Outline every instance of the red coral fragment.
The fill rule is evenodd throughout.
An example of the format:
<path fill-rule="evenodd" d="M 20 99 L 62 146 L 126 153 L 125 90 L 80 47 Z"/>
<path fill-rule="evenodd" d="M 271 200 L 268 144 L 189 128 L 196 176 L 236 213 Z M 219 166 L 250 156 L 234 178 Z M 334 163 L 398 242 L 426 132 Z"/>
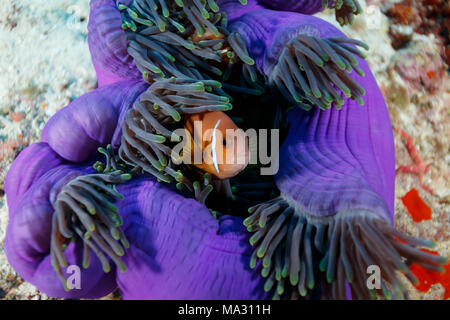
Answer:
<path fill-rule="evenodd" d="M 419 179 L 419 184 L 422 188 L 430 193 L 430 194 L 435 195 L 434 191 L 428 186 L 424 185 L 422 181 L 423 179 L 423 175 L 429 170 L 430 166 L 429 164 L 425 164 L 418 152 L 414 144 L 412 137 L 403 130 L 401 129 L 395 128 L 395 131 L 397 131 L 403 139 L 408 152 L 414 163 L 413 165 L 407 166 L 401 166 L 395 171 L 398 173 L 412 173 L 417 175 Z"/>
<path fill-rule="evenodd" d="M 430 208 L 423 200 L 420 196 L 417 190 L 413 188 L 405 195 L 401 199 L 403 203 L 406 207 L 412 218 L 414 222 L 420 222 L 424 220 L 430 220 L 432 216 L 432 213 Z"/>
<path fill-rule="evenodd" d="M 410 268 L 410 271 L 415 275 L 418 280 L 418 283 L 413 285 L 416 289 L 422 292 L 426 292 L 430 289 L 432 285 L 439 283 L 444 287 L 444 299 L 450 299 L 450 263 L 444 266 L 444 272 L 442 273 L 437 272 L 428 270 L 417 264 L 413 263 Z M 421 250 L 435 255 L 439 255 L 440 253 L 426 249 L 421 249 Z"/>

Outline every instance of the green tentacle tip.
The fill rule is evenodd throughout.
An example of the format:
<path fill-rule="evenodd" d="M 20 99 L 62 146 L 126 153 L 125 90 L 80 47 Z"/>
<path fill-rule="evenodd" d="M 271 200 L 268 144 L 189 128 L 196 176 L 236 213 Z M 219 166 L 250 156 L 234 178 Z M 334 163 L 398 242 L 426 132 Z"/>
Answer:
<path fill-rule="evenodd" d="M 256 262 L 257 262 L 256 258 L 252 258 L 250 261 L 250 264 L 249 265 L 251 269 L 254 269 L 256 266 Z"/>
<path fill-rule="evenodd" d="M 327 282 L 330 283 L 333 281 L 333 276 L 329 273 L 327 271 L 326 278 Z"/>
<path fill-rule="evenodd" d="M 288 273 L 288 266 L 285 266 L 282 271 L 281 274 L 282 278 L 286 278 Z"/>
<path fill-rule="evenodd" d="M 325 271 L 327 266 L 327 262 L 326 258 L 323 258 L 320 263 L 319 266 L 320 271 L 324 272 Z"/>
<path fill-rule="evenodd" d="M 177 122 L 179 122 L 181 120 L 181 116 L 178 111 L 175 110 L 171 115 L 173 119 Z"/>
<path fill-rule="evenodd" d="M 348 87 L 344 87 L 343 89 L 342 87 L 342 90 L 344 94 L 347 98 L 350 98 L 352 96 L 351 93 L 350 89 Z"/>
<path fill-rule="evenodd" d="M 165 137 L 161 135 L 155 135 L 155 142 L 160 143 L 164 143 L 166 141 L 166 137 Z"/>
<path fill-rule="evenodd" d="M 242 5 L 247 5 L 248 1 L 247 3 L 247 0 L 239 0 Z"/>
<path fill-rule="evenodd" d="M 100 147 L 96 150 L 99 150 L 97 151 L 103 154 L 108 155 L 108 153 L 106 149 L 102 147 Z"/>
<path fill-rule="evenodd" d="M 284 292 L 284 287 L 280 282 L 277 287 L 277 291 L 278 295 L 282 295 Z"/>
<path fill-rule="evenodd" d="M 120 234 L 118 230 L 116 229 L 110 229 L 112 230 L 110 232 L 112 236 L 115 240 L 119 240 L 120 238 Z"/>
<path fill-rule="evenodd" d="M 135 18 L 139 18 L 138 14 L 134 11 L 130 9 L 127 10 L 127 11 L 131 17 Z"/>
<path fill-rule="evenodd" d="M 364 106 L 365 104 L 364 100 L 360 97 L 356 97 L 356 99 L 358 103 L 360 106 Z"/>
<path fill-rule="evenodd" d="M 340 70 L 346 70 L 347 67 L 345 63 L 340 59 L 336 59 L 335 64 L 336 62 L 336 64 Z"/>
<path fill-rule="evenodd" d="M 212 2 L 210 6 L 211 10 L 216 13 L 219 11 L 219 6 L 214 2 Z"/>
<path fill-rule="evenodd" d="M 184 190 L 183 189 L 183 184 L 180 182 L 179 181 L 176 185 L 176 188 L 180 191 Z"/>
<path fill-rule="evenodd" d="M 266 224 L 266 220 L 264 220 L 260 219 L 258 223 L 258 225 L 262 228 L 264 228 Z"/>
<path fill-rule="evenodd" d="M 310 279 L 309 281 L 308 279 L 307 286 L 309 289 L 313 289 L 315 284 L 314 281 L 315 280 Z"/>
<path fill-rule="evenodd" d="M 321 98 L 322 96 L 321 92 L 319 91 L 321 90 L 314 90 L 313 93 L 316 98 Z M 297 101 L 300 102 L 302 101 Z"/>
<path fill-rule="evenodd" d="M 252 221 L 251 217 L 249 217 L 245 219 L 244 220 L 243 222 L 244 226 L 248 226 L 250 225 Z"/>
<path fill-rule="evenodd" d="M 132 175 L 128 173 L 124 174 L 122 174 L 121 177 L 123 180 L 130 180 L 132 177 Z"/>
<path fill-rule="evenodd" d="M 175 0 L 175 2 L 179 7 L 183 7 L 184 5 L 184 4 L 182 0 Z"/>
<path fill-rule="evenodd" d="M 247 56 L 244 58 L 244 63 L 246 63 L 248 65 L 254 65 L 255 63 L 255 62 L 251 57 Z"/>
<path fill-rule="evenodd" d="M 210 16 L 209 12 L 205 9 L 200 10 L 203 12 L 201 12 L 202 16 L 206 19 L 209 19 L 210 17 Z"/>
<path fill-rule="evenodd" d="M 269 292 L 272 289 L 273 285 L 273 281 L 269 279 L 269 280 L 266 281 L 264 285 L 264 290 L 265 292 Z"/>
<path fill-rule="evenodd" d="M 299 294 L 303 297 L 305 297 L 307 293 L 307 290 L 305 288 L 301 288 L 299 291 Z"/>
<path fill-rule="evenodd" d="M 119 200 L 124 200 L 124 195 L 119 193 L 118 192 L 117 197 Z"/>
<path fill-rule="evenodd" d="M 109 273 L 111 269 L 109 264 L 105 264 L 104 263 L 103 268 L 104 273 Z"/>
<path fill-rule="evenodd" d="M 270 269 L 268 268 L 263 268 L 261 272 L 261 276 L 264 278 L 265 278 L 269 275 Z"/>
<path fill-rule="evenodd" d="M 95 215 L 96 213 L 96 212 L 95 208 L 91 208 L 87 211 L 92 215 Z"/>
<path fill-rule="evenodd" d="M 200 92 L 204 92 L 205 90 L 205 86 L 203 82 L 200 81 L 193 84 L 193 89 L 196 91 Z"/>
<path fill-rule="evenodd" d="M 294 274 L 291 274 L 289 278 L 290 282 L 292 286 L 296 286 L 298 284 L 299 278 L 298 273 Z"/>
<path fill-rule="evenodd" d="M 262 263 L 264 268 L 269 268 L 271 261 L 271 259 L 270 258 L 266 256 L 263 260 L 263 262 Z"/>
<path fill-rule="evenodd" d="M 137 26 L 136 25 L 133 21 L 128 21 L 130 22 L 127 22 L 128 27 L 134 32 L 137 30 Z"/>
<path fill-rule="evenodd" d="M 233 109 L 233 105 L 229 103 L 227 103 L 227 105 L 226 103 L 222 109 L 224 111 L 228 111 Z"/>
<path fill-rule="evenodd" d="M 127 269 L 126 265 L 122 265 L 119 267 L 119 271 L 122 273 L 124 273 L 128 270 Z"/>
<path fill-rule="evenodd" d="M 162 20 L 159 24 L 158 22 L 158 27 L 161 32 L 164 32 L 165 31 L 166 23 L 165 24 Z"/>
<path fill-rule="evenodd" d="M 260 247 L 257 252 L 257 256 L 260 258 L 264 258 L 262 257 L 264 256 L 266 252 L 265 248 L 261 247 Z"/>
<path fill-rule="evenodd" d="M 221 89 L 222 87 L 222 83 L 220 81 L 212 80 L 209 82 L 213 87 Z M 229 99 L 228 98 L 224 96 L 220 96 L 220 100 L 227 102 L 229 102 Z M 224 100 L 225 99 L 227 100 Z"/>
<path fill-rule="evenodd" d="M 181 137 L 174 133 L 172 133 L 171 138 L 171 142 L 180 142 L 182 140 Z"/>
<path fill-rule="evenodd" d="M 199 189 L 200 185 L 199 181 L 195 181 L 193 184 L 194 189 Z"/>
<path fill-rule="evenodd" d="M 256 234 L 252 236 L 249 241 L 250 245 L 254 246 L 256 244 L 258 239 L 257 240 L 257 236 Z"/>
<path fill-rule="evenodd" d="M 174 177 L 177 182 L 179 182 L 183 179 L 183 175 L 181 171 L 179 170 L 177 171 L 176 171 L 174 175 L 175 175 Z"/>

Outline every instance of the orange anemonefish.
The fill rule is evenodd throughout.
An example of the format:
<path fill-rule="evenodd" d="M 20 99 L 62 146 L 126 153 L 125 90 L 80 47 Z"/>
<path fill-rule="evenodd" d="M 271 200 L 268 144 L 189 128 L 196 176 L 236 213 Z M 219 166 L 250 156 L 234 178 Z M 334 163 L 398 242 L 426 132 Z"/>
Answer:
<path fill-rule="evenodd" d="M 190 155 L 184 154 L 183 158 L 190 156 L 191 163 L 198 168 L 215 176 L 220 179 L 226 179 L 234 176 L 247 167 L 249 160 L 249 143 L 244 131 L 238 128 L 232 120 L 224 112 L 218 111 L 213 111 L 190 115 L 185 122 L 185 128 L 189 134 L 186 134 L 190 141 L 185 146 L 182 152 Z M 202 158 L 200 159 L 194 159 L 195 150 L 201 151 Z"/>

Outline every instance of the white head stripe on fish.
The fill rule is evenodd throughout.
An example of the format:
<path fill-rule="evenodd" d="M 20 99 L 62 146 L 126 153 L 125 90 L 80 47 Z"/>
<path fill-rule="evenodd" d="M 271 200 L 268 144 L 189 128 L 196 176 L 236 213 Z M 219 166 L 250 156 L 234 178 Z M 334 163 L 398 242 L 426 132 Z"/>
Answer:
<path fill-rule="evenodd" d="M 218 174 L 219 173 L 220 173 L 218 166 L 217 159 L 216 142 L 216 130 L 221 120 L 219 119 L 215 126 L 213 130 L 212 145 L 212 158 L 214 166 Z"/>

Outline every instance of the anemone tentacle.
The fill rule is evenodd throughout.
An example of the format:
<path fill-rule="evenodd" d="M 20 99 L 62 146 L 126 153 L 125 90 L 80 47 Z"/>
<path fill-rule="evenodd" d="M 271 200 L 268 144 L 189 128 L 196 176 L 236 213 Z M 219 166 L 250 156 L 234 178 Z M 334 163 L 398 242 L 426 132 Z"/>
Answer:
<path fill-rule="evenodd" d="M 251 216 L 245 219 L 244 223 L 249 231 L 254 233 L 249 242 L 255 248 L 249 266 L 254 269 L 259 259 L 263 267 L 261 275 L 267 279 L 264 288 L 268 292 L 272 292 L 275 299 L 296 296 L 305 297 L 309 291 L 322 284 L 326 284 L 322 291 L 324 298 L 345 299 L 349 297 L 345 287 L 350 286 L 352 299 L 376 298 L 377 294 L 381 294 L 387 299 L 402 299 L 407 297 L 407 289 L 395 272 L 400 271 L 413 283 L 418 280 L 410 271 L 408 265 L 416 263 L 434 271 L 443 271 L 442 265 L 446 263 L 446 259 L 420 250 L 421 246 L 431 248 L 435 245 L 433 242 L 405 235 L 393 228 L 386 219 L 373 212 L 365 210 L 356 210 L 345 212 L 339 212 L 329 217 L 317 217 L 302 211 L 290 197 L 282 193 L 280 197 L 253 207 L 249 209 Z M 367 277 L 366 269 L 370 266 L 378 266 L 381 270 L 381 292 L 366 287 Z"/>
<path fill-rule="evenodd" d="M 229 34 L 225 27 L 226 17 L 223 13 L 219 12 L 219 8 L 214 1 L 203 2 L 196 0 L 182 1 L 176 5 L 161 4 L 162 8 L 155 4 L 149 8 L 148 4 L 141 0 L 134 0 L 130 6 L 118 3 L 118 10 L 122 11 L 123 28 L 127 30 L 128 46 L 128 52 L 133 58 L 139 70 L 144 74 L 144 78 L 172 77 L 171 76 L 199 79 L 196 74 L 197 68 L 216 77 L 224 75 L 219 64 L 233 65 L 241 61 L 245 64 L 253 64 L 252 60 L 246 54 L 245 44 L 234 35 L 228 38 Z"/>
<path fill-rule="evenodd" d="M 285 97 L 293 104 L 304 103 L 315 105 L 322 109 L 327 109 L 334 105 L 339 109 L 344 104 L 344 100 L 341 96 L 342 91 L 347 98 L 356 99 L 360 105 L 365 105 L 362 97 L 367 92 L 347 73 L 355 72 L 364 77 L 364 73 L 358 66 L 358 61 L 354 55 L 364 58 L 364 54 L 355 47 L 348 44 L 354 44 L 368 49 L 367 45 L 360 41 L 343 37 L 321 38 L 305 35 L 299 35 L 298 37 L 291 39 L 281 53 L 279 61 L 274 68 L 268 78 L 269 83 L 283 92 Z"/>
<path fill-rule="evenodd" d="M 267 85 L 277 89 L 289 104 L 309 109 L 314 105 L 325 110 L 333 105 L 340 108 L 348 98 L 357 100 L 359 104 L 364 105 L 363 97 L 368 89 L 359 85 L 359 80 L 365 73 L 360 67 L 361 62 L 365 55 L 358 47 L 368 50 L 368 46 L 364 42 L 349 38 L 326 23 L 314 17 L 293 13 L 283 12 L 273 16 L 271 11 L 263 8 L 257 8 L 253 11 L 242 10 L 242 14 L 230 22 L 230 31 L 238 33 L 249 48 L 248 55 L 252 57 L 258 71 L 265 77 Z M 277 23 L 272 24 L 273 21 L 268 19 L 275 19 Z"/>
<path fill-rule="evenodd" d="M 124 249 L 129 248 L 129 242 L 120 227 L 123 223 L 121 216 L 117 214 L 117 207 L 111 202 L 111 198 L 124 198 L 114 187 L 118 184 L 123 183 L 131 178 L 131 174 L 123 174 L 121 170 L 108 173 L 98 173 L 79 176 L 73 179 L 63 187 L 53 203 L 54 213 L 52 219 L 52 229 L 50 245 L 51 263 L 62 283 L 65 288 L 68 283 L 62 271 L 67 265 L 67 261 L 64 255 L 64 251 L 70 241 L 76 239 L 75 234 L 84 242 L 82 268 L 88 268 L 90 263 L 90 255 L 91 251 L 99 258 L 104 272 L 108 273 L 111 269 L 108 257 L 115 263 L 121 272 L 126 272 L 126 267 L 120 257 L 124 255 Z"/>

